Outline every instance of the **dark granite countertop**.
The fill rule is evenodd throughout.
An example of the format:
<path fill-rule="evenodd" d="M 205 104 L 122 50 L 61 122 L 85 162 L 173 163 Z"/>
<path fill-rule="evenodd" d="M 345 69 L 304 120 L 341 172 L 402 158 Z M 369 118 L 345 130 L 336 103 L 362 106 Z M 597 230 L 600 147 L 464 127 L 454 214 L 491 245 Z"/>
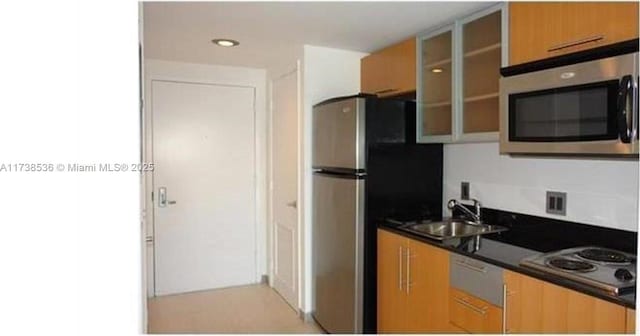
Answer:
<path fill-rule="evenodd" d="M 540 272 L 530 268 L 520 266 L 520 260 L 529 256 L 559 249 L 558 245 L 551 245 L 548 239 L 538 245 L 546 248 L 539 248 L 533 249 L 536 244 L 530 240 L 536 238 L 535 234 L 531 235 L 528 244 L 521 244 L 522 232 L 508 232 L 485 235 L 480 237 L 480 248 L 476 250 L 473 238 L 459 238 L 440 241 L 431 239 L 403 230 L 396 225 L 385 223 L 378 223 L 378 227 L 422 242 L 504 268 L 586 294 L 623 306 L 635 309 L 635 292 L 630 294 L 616 296 L 594 288 L 583 285 L 574 281 L 551 274 Z M 576 245 L 583 246 L 591 241 L 587 241 L 583 244 Z M 563 248 L 575 246 L 564 246 L 559 246 Z"/>

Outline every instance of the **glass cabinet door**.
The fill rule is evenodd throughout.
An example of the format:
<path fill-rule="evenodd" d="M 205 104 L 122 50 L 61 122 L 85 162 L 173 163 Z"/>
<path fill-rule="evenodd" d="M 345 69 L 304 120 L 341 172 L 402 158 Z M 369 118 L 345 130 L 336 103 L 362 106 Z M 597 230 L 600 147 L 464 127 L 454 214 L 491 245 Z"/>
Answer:
<path fill-rule="evenodd" d="M 506 3 L 500 3 L 464 18 L 457 20 L 449 26 L 418 36 L 418 57 L 417 116 L 418 120 L 417 141 L 424 143 L 476 142 L 483 141 L 497 141 L 499 132 L 499 89 L 500 69 L 506 59 L 506 36 L 503 36 L 503 24 L 507 23 L 505 13 Z"/>
<path fill-rule="evenodd" d="M 499 132 L 499 87 L 500 69 L 502 61 L 502 14 L 499 10 L 490 14 L 462 23 L 462 101 L 461 128 L 462 136 L 477 133 Z"/>
<path fill-rule="evenodd" d="M 418 90 L 419 133 L 422 141 L 445 142 L 451 141 L 452 131 L 453 93 L 452 95 L 453 67 L 452 56 L 453 26 L 447 30 L 435 33 L 420 40 L 420 49 L 421 69 L 420 84 Z"/>

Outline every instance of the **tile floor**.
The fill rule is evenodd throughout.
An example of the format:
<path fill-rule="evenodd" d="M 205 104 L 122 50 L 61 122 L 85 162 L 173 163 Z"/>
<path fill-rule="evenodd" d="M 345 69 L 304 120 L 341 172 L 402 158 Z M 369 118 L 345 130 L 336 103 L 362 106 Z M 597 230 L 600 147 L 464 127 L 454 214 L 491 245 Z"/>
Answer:
<path fill-rule="evenodd" d="M 296 311 L 289 306 L 280 295 L 266 285 L 252 285 L 190 293 L 153 298 L 148 300 L 148 333 L 280 333 L 313 334 L 324 333 L 314 322 L 306 323 L 299 318 Z"/>

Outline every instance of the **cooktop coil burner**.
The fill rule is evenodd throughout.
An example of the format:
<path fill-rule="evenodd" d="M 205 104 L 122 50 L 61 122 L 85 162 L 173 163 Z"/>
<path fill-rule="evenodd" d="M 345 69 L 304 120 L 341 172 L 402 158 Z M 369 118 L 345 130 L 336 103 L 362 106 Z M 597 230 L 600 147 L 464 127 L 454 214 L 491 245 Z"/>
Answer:
<path fill-rule="evenodd" d="M 587 260 L 615 264 L 627 264 L 631 262 L 631 259 L 624 254 L 617 251 L 609 250 L 607 249 L 593 248 L 578 251 L 577 256 Z"/>
<path fill-rule="evenodd" d="M 560 257 L 556 258 L 549 258 L 546 262 L 549 266 L 569 271 L 582 272 L 589 272 L 595 270 L 596 266 L 587 262 L 577 260 L 573 260 Z"/>
<path fill-rule="evenodd" d="M 571 248 L 534 255 L 525 258 L 520 261 L 521 265 L 546 273 L 567 279 L 615 295 L 623 295 L 635 292 L 636 286 L 636 264 L 637 256 L 633 254 L 595 246 Z"/>

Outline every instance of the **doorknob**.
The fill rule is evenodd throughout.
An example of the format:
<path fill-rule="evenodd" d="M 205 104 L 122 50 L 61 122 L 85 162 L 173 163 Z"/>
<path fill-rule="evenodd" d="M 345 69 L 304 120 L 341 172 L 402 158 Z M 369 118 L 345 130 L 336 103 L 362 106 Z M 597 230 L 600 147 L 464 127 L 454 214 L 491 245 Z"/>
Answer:
<path fill-rule="evenodd" d="M 176 204 L 176 201 L 167 201 L 167 194 L 166 187 L 160 187 L 159 190 L 158 194 L 159 194 L 158 198 L 159 198 L 158 206 L 161 207 L 166 207 L 167 204 L 171 205 Z"/>
<path fill-rule="evenodd" d="M 297 209 L 297 201 L 295 200 L 290 202 L 289 201 L 286 205 L 289 207 L 293 207 L 291 208 Z"/>

